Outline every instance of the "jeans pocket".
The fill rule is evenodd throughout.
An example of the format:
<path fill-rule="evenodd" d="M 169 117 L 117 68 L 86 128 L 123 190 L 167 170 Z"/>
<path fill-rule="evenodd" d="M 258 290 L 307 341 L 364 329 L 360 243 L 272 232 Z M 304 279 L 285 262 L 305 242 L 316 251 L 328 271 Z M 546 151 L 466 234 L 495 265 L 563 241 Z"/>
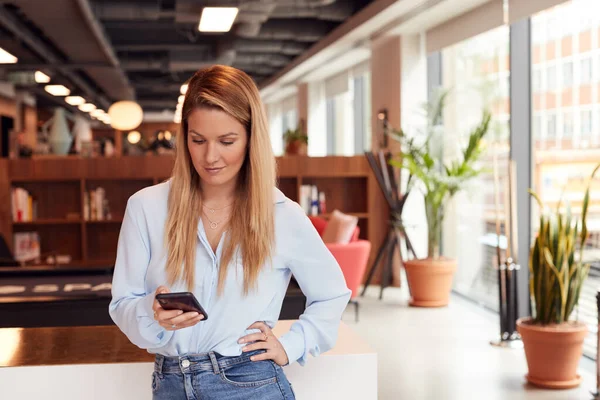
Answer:
<path fill-rule="evenodd" d="M 153 393 L 157 392 L 159 388 L 159 386 L 160 378 L 157 372 L 153 372 L 152 377 L 152 389 Z"/>
<path fill-rule="evenodd" d="M 249 361 L 233 365 L 222 370 L 220 375 L 223 381 L 232 385 L 239 387 L 258 387 L 278 382 L 277 381 L 277 371 L 268 360 L 264 361 Z"/>

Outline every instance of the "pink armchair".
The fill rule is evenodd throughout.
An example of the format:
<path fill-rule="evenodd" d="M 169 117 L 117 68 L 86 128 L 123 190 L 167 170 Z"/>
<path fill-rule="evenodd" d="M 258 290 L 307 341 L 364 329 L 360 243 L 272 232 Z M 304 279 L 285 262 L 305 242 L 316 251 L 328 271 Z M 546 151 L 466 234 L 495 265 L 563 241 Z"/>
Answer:
<path fill-rule="evenodd" d="M 358 321 L 359 305 L 357 299 L 359 292 L 359 288 L 362 283 L 364 274 L 366 270 L 371 248 L 371 242 L 364 240 L 358 238 L 360 230 L 357 226 L 349 243 L 347 244 L 326 243 L 326 245 L 339 264 L 345 278 L 347 286 L 352 292 L 350 302 L 355 308 L 355 320 Z M 309 216 L 310 220 L 321 237 L 328 222 L 321 217 Z"/>

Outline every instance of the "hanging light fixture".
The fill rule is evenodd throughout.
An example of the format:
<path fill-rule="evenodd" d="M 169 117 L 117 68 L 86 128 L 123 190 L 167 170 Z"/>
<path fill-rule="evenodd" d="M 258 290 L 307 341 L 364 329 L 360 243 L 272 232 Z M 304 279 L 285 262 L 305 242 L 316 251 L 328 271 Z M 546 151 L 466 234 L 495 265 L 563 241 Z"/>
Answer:
<path fill-rule="evenodd" d="M 121 131 L 132 130 L 138 127 L 141 123 L 143 119 L 143 110 L 136 102 L 130 101 L 119 101 L 110 106 L 108 113 L 110 117 L 112 127 Z"/>

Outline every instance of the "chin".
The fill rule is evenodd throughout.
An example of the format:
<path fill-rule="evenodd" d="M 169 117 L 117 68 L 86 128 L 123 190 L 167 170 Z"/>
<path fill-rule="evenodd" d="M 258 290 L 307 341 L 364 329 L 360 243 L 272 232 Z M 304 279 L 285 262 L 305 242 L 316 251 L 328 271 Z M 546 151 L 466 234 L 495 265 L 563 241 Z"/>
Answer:
<path fill-rule="evenodd" d="M 216 176 L 206 175 L 204 174 L 200 176 L 202 181 L 206 184 L 212 186 L 219 186 L 225 184 L 226 184 L 231 181 L 232 177 L 226 176 Z"/>

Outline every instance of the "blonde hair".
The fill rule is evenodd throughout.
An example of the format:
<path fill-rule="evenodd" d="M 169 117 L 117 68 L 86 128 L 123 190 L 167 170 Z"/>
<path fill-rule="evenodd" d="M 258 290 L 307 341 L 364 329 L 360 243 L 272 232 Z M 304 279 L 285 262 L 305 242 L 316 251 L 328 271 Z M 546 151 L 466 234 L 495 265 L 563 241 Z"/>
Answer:
<path fill-rule="evenodd" d="M 178 281 L 184 281 L 191 292 L 194 285 L 197 232 L 202 202 L 200 178 L 193 165 L 187 143 L 188 129 L 188 117 L 193 110 L 199 107 L 217 108 L 227 113 L 245 126 L 248 137 L 248 142 L 245 159 L 239 173 L 234 204 L 222 253 L 218 281 L 218 295 L 222 294 L 227 274 L 227 267 L 237 251 L 241 252 L 244 275 L 244 294 L 255 287 L 262 266 L 271 259 L 272 246 L 274 242 L 274 204 L 273 191 L 276 181 L 276 165 L 269 137 L 266 113 L 257 88 L 251 78 L 242 71 L 228 66 L 216 65 L 197 71 L 189 82 L 183 105 L 181 128 L 178 133 L 176 155 L 168 201 L 168 216 L 165 232 L 165 242 L 168 252 L 166 269 L 168 280 L 171 285 Z"/>

